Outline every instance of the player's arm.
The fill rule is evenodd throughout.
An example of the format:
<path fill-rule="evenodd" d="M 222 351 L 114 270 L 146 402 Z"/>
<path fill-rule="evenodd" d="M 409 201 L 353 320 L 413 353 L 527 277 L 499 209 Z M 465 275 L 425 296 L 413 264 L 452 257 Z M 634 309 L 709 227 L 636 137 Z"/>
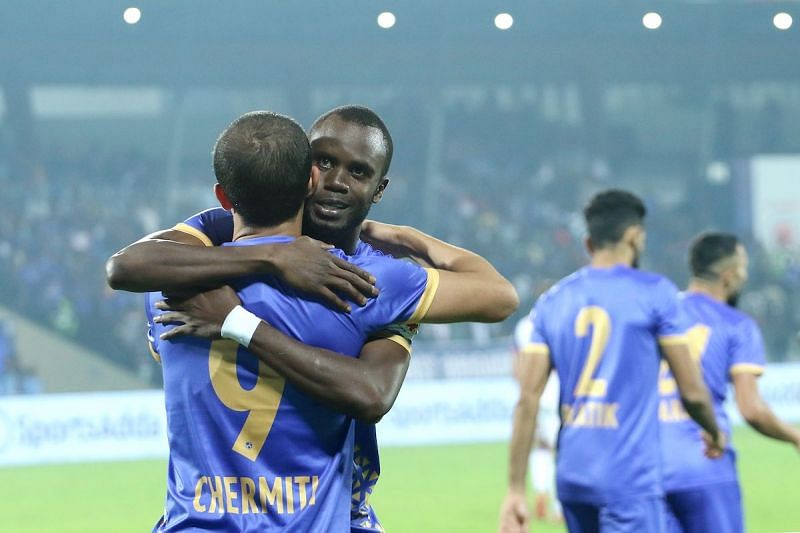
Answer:
<path fill-rule="evenodd" d="M 747 371 L 732 372 L 732 379 L 738 408 L 742 416 L 749 425 L 761 434 L 771 438 L 791 443 L 800 451 L 800 430 L 780 420 L 761 396 L 758 387 L 758 373 Z"/>
<path fill-rule="evenodd" d="M 368 297 L 375 296 L 374 278 L 367 272 L 327 252 L 330 246 L 304 236 L 289 243 L 229 247 L 211 246 L 210 240 L 198 230 L 195 235 L 173 229 L 154 233 L 120 250 L 106 262 L 107 283 L 114 289 L 135 292 L 166 291 L 178 291 L 190 288 L 217 286 L 229 279 L 253 274 L 274 275 L 299 290 L 319 297 L 342 310 L 349 311 L 349 305 L 339 295 L 363 305 Z"/>
<path fill-rule="evenodd" d="M 719 430 L 708 390 L 704 382 L 699 368 L 692 358 L 688 346 L 685 341 L 675 338 L 668 341 L 664 340 L 661 343 L 661 351 L 675 379 L 683 405 L 689 416 L 706 431 L 712 442 L 708 451 L 709 456 L 718 457 L 725 448 L 724 434 Z"/>
<path fill-rule="evenodd" d="M 483 322 L 499 322 L 511 315 L 519 306 L 519 298 L 512 284 L 497 271 L 486 259 L 472 252 L 437 239 L 411 227 L 390 225 L 367 220 L 362 226 L 362 239 L 379 249 L 396 257 L 408 257 L 425 266 L 437 269 L 439 273 L 438 287 L 433 300 L 422 321 L 443 323 L 464 321 Z"/>
<path fill-rule="evenodd" d="M 501 509 L 500 524 L 500 532 L 528 531 L 529 523 L 529 513 L 525 495 L 525 484 L 529 458 L 535 436 L 540 400 L 551 370 L 551 362 L 545 345 L 532 344 L 521 351 L 519 365 L 520 395 L 514 410 L 512 435 L 510 444 L 509 481 L 508 493 Z"/>
<path fill-rule="evenodd" d="M 400 339 L 378 339 L 365 343 L 358 358 L 348 357 L 332 351 L 307 345 L 289 337 L 258 318 L 251 339 L 238 339 L 242 345 L 294 385 L 327 406 L 367 423 L 376 423 L 393 405 L 404 379 L 410 360 L 409 346 Z M 223 325 L 231 311 L 241 302 L 231 287 L 223 287 L 195 295 L 182 301 L 170 300 L 168 312 L 154 318 L 157 323 L 181 323 L 164 334 L 161 341 L 187 334 L 209 338 L 220 338 Z M 158 308 L 165 309 L 168 305 L 156 304 Z"/>

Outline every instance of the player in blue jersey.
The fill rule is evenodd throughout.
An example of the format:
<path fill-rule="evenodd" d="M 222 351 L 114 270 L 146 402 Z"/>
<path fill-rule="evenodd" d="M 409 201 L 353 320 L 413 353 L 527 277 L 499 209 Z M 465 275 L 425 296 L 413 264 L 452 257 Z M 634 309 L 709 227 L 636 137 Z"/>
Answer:
<path fill-rule="evenodd" d="M 765 362 L 764 347 L 760 331 L 754 320 L 735 308 L 740 292 L 747 279 L 748 259 L 746 250 L 734 235 L 723 233 L 708 233 L 699 236 L 692 245 L 690 253 L 691 281 L 680 302 L 691 325 L 688 335 L 692 356 L 699 362 L 714 404 L 717 420 L 721 429 L 730 437 L 730 423 L 724 407 L 729 382 L 733 384 L 738 407 L 745 420 L 755 429 L 766 436 L 791 443 L 800 450 L 800 430 L 779 420 L 761 398 L 756 379 L 763 373 Z M 661 396 L 659 408 L 664 477 L 670 532 L 701 533 L 712 531 L 736 533 L 744 530 L 741 496 L 737 478 L 734 449 L 729 444 L 721 460 L 711 462 L 699 453 L 703 445 L 697 425 L 690 420 L 677 398 L 674 379 L 668 368 L 662 368 L 659 390 Z"/>
<path fill-rule="evenodd" d="M 721 454 L 723 434 L 717 428 L 709 395 L 687 349 L 675 286 L 664 277 L 635 269 L 645 244 L 644 205 L 637 197 L 625 191 L 611 190 L 594 195 L 584 212 L 588 230 L 587 247 L 591 258 L 590 265 L 565 278 L 540 297 L 532 313 L 534 327 L 529 343 L 523 350 L 520 365 L 520 398 L 515 410 L 511 443 L 509 491 L 501 511 L 501 531 L 528 531 L 529 516 L 525 496 L 525 475 L 536 424 L 539 400 L 552 368 L 556 369 L 560 382 L 560 406 L 561 422 L 557 454 L 557 491 L 570 532 L 661 532 L 664 526 L 664 505 L 661 484 L 656 391 L 660 359 L 663 354 L 675 374 L 685 408 L 709 434 L 709 454 Z"/>
<path fill-rule="evenodd" d="M 343 290 L 342 281 L 354 282 L 349 296 L 357 301 L 356 289 L 368 296 L 370 287 L 351 274 L 356 268 L 320 257 L 320 247 L 305 238 L 289 244 L 247 247 L 202 248 L 202 244 L 219 244 L 231 239 L 232 226 L 230 214 L 223 210 L 213 210 L 194 217 L 176 230 L 162 232 L 129 247 L 109 260 L 109 282 L 117 288 L 140 291 L 159 288 L 174 289 L 219 283 L 229 277 L 265 271 L 281 276 L 286 282 L 306 291 L 325 289 L 318 294 L 341 307 L 348 305 L 328 290 Z M 308 203 L 319 200 L 319 216 L 306 215 L 303 226 L 306 233 L 328 239 L 352 254 L 379 254 L 359 238 L 361 224 L 371 204 L 379 200 L 388 181 L 386 174 L 391 159 L 391 138 L 377 115 L 359 106 L 347 106 L 323 115 L 310 130 L 313 159 L 321 178 Z M 298 366 L 277 369 L 307 393 L 365 422 L 375 422 L 389 409 L 399 389 L 409 361 L 407 337 L 414 333 L 407 328 L 378 333 L 365 344 L 357 361 L 337 357 L 309 359 L 298 344 L 286 349 L 300 351 L 279 364 Z M 449 315 L 441 315 L 439 319 L 501 320 L 513 311 L 517 300 L 512 288 L 487 262 L 471 253 L 442 243 L 413 229 L 365 223 L 363 235 L 390 252 L 413 256 L 424 263 L 458 273 L 467 307 L 440 289 L 431 311 L 452 309 Z M 354 531 L 380 530 L 380 525 L 366 501 L 379 473 L 379 457 L 372 423 L 356 424 L 357 445 L 360 451 L 353 489 Z M 220 309 L 231 303 L 230 295 L 217 291 L 184 305 L 204 303 Z"/>
<path fill-rule="evenodd" d="M 336 373 L 360 366 L 354 357 L 365 340 L 388 324 L 420 320 L 443 321 L 468 317 L 483 305 L 468 302 L 479 283 L 470 283 L 470 276 L 429 269 L 376 254 L 349 258 L 337 250 L 338 256 L 349 259 L 374 272 L 381 295 L 348 314 L 337 313 L 312 300 L 300 300 L 295 290 L 271 276 L 252 276 L 234 282 L 242 303 L 227 314 L 219 334 L 251 349 L 237 354 L 236 344 L 180 339 L 163 326 L 179 317 L 184 303 L 209 299 L 209 292 L 171 304 L 180 311 L 154 317 L 158 295 L 149 295 L 150 339 L 163 364 L 171 454 L 167 506 L 159 530 L 214 529 L 227 530 L 349 531 L 352 477 L 353 437 L 351 418 L 322 405 L 303 391 L 302 376 L 293 376 L 295 370 L 311 363 Z M 303 167 L 297 126 L 284 117 L 266 113 L 253 113 L 236 120 L 223 134 L 215 147 L 215 172 L 219 182 L 215 190 L 222 205 L 234 214 L 234 247 L 290 240 L 299 235 L 303 194 Z M 295 214 L 291 216 L 291 201 L 296 199 Z M 312 348 L 297 341 L 333 349 Z M 351 364 L 326 364 L 322 359 Z M 289 383 L 272 368 L 291 378 Z"/>

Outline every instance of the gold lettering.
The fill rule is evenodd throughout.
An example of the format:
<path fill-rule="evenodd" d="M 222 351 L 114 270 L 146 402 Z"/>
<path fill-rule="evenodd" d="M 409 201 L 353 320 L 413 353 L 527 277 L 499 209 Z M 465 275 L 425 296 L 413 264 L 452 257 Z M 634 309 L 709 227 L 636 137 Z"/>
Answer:
<path fill-rule="evenodd" d="M 294 514 L 294 497 L 292 483 L 292 479 L 290 476 L 285 478 L 285 484 L 286 488 L 285 492 L 286 500 L 287 514 Z"/>
<path fill-rule="evenodd" d="M 316 494 L 319 483 L 319 477 L 315 475 L 316 476 L 312 476 L 312 493 L 311 498 L 309 502 L 309 505 L 315 505 L 316 499 Z"/>
<path fill-rule="evenodd" d="M 617 412 L 620 404 L 615 403 L 605 406 L 605 409 L 602 424 L 600 424 L 604 427 L 615 428 L 619 427 L 617 416 Z"/>
<path fill-rule="evenodd" d="M 222 479 L 224 479 L 224 487 L 226 495 L 227 512 L 234 514 L 239 514 L 239 509 L 236 505 L 234 501 L 238 499 L 238 493 L 232 489 L 232 485 L 236 484 L 239 478 L 227 476 Z"/>
<path fill-rule="evenodd" d="M 202 493 L 203 485 L 208 484 L 209 479 L 205 476 L 202 476 L 198 481 L 196 485 L 195 495 L 194 502 L 194 507 L 195 511 L 200 512 L 206 512 L 206 506 L 200 503 Z"/>
<path fill-rule="evenodd" d="M 306 487 L 311 481 L 308 476 L 299 476 L 294 478 L 294 483 L 298 485 L 299 489 L 299 503 L 300 509 L 304 509 L 308 505 L 307 498 L 307 494 Z"/>
<path fill-rule="evenodd" d="M 211 498 L 209 512 L 217 512 L 220 514 L 224 513 L 223 500 L 223 488 L 220 476 L 214 476 L 214 482 L 209 477 L 209 486 Z"/>
<path fill-rule="evenodd" d="M 262 513 L 268 513 L 267 503 L 276 507 L 277 514 L 283 514 L 283 481 L 281 477 L 276 477 L 273 485 L 270 489 L 267 479 L 263 477 L 259 477 L 259 484 L 260 500 L 262 507 Z"/>
<path fill-rule="evenodd" d="M 609 403 L 594 401 L 589 401 L 578 405 L 562 405 L 561 409 L 563 425 L 575 427 L 591 427 L 615 429 L 619 427 L 617 415 L 619 407 L 619 403 Z"/>
<path fill-rule="evenodd" d="M 255 501 L 255 495 L 256 493 L 254 480 L 248 477 L 240 477 L 239 481 L 242 487 L 242 514 L 249 514 L 252 507 L 252 513 L 259 513 L 258 507 Z"/>

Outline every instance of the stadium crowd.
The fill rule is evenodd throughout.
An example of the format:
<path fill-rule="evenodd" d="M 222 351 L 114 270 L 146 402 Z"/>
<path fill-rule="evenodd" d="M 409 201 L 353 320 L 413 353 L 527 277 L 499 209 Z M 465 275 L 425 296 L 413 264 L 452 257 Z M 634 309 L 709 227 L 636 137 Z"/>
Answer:
<path fill-rule="evenodd" d="M 700 230 L 732 224 L 722 202 L 706 201 L 718 192 L 700 176 L 676 172 L 663 183 L 679 192 L 664 199 L 663 189 L 653 189 L 633 161 L 620 154 L 592 155 L 570 131 L 540 138 L 547 141 L 527 150 L 522 136 L 513 131 L 524 126 L 501 116 L 510 137 L 486 144 L 476 131 L 489 117 L 453 114 L 449 124 L 437 175 L 429 176 L 400 159 L 390 174 L 393 179 L 385 201 L 374 215 L 388 221 L 412 225 L 486 256 L 516 285 L 522 300 L 519 313 L 526 312 L 546 285 L 586 262 L 579 209 L 592 192 L 622 182 L 642 191 L 649 208 L 650 239 L 644 267 L 664 273 L 681 285 L 686 281 L 685 255 L 691 237 Z M 163 179 L 164 166 L 137 153 L 110 153 L 98 148 L 77 151 L 71 148 L 49 150 L 27 188 L 5 186 L 9 198 L 0 217 L 0 294 L 5 305 L 93 349 L 155 383 L 161 376 L 146 356 L 142 299 L 138 295 L 112 291 L 106 286 L 103 266 L 106 258 L 122 246 L 213 204 L 208 185 L 212 173 L 199 162 L 181 172 L 180 184 Z M 789 357 L 800 322 L 800 258 L 788 245 L 784 252 L 771 254 L 743 235 L 753 258 L 752 275 L 740 305 L 763 327 L 770 359 L 783 360 Z M 419 340 L 426 342 L 460 339 L 477 340 L 509 336 L 514 320 L 498 326 L 455 325 L 425 328 Z M 434 210 L 418 197 L 423 190 L 435 196 Z M 689 194 L 685 183 L 703 183 L 699 190 Z M 421 156 L 410 160 L 422 166 Z"/>

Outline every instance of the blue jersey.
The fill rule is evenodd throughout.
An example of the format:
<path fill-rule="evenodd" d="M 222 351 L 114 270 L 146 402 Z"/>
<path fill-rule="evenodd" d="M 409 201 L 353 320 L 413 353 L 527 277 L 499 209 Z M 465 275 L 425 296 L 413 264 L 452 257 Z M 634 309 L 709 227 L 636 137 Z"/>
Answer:
<path fill-rule="evenodd" d="M 350 504 L 352 487 L 354 434 L 352 419 L 326 407 L 301 392 L 243 348 L 228 340 L 213 341 L 193 338 L 159 341 L 164 326 L 153 323 L 154 303 L 163 297 L 158 292 L 147 296 L 152 347 L 160 356 L 163 370 L 170 453 L 165 514 L 157 531 L 196 529 L 228 531 L 350 531 Z M 348 314 L 338 313 L 316 301 L 305 300 L 292 289 L 273 277 L 256 277 L 239 280 L 234 284 L 244 307 L 284 333 L 307 344 L 332 350 L 348 356 L 356 356 L 366 340 L 392 323 L 423 317 L 436 289 L 437 273 L 413 264 L 379 256 L 349 257 L 337 249 L 333 253 L 375 274 L 381 295 Z M 239 241 L 230 245 L 254 245 L 291 241 L 286 237 L 265 237 Z"/>
<path fill-rule="evenodd" d="M 586 267 L 559 282 L 538 300 L 533 313 L 534 326 L 530 344 L 523 350 L 549 356 L 561 382 L 559 401 L 562 428 L 559 433 L 557 460 L 557 488 L 560 500 L 600 505 L 633 497 L 657 496 L 662 494 L 661 484 L 656 391 L 660 358 L 659 343 L 684 342 L 685 327 L 677 304 L 677 288 L 664 277 L 622 266 L 602 269 Z"/>
<path fill-rule="evenodd" d="M 689 321 L 690 328 L 687 335 L 692 356 L 700 362 L 704 379 L 709 390 L 719 426 L 730 438 L 730 423 L 724 407 L 729 382 L 733 373 L 744 372 L 760 375 L 763 371 L 765 358 L 761 333 L 755 321 L 739 311 L 702 293 L 684 293 L 681 299 L 681 305 Z M 683 409 L 674 378 L 664 364 L 659 382 L 661 435 L 664 475 L 664 487 L 667 492 L 695 488 L 710 484 L 736 481 L 735 454 L 729 440 L 725 455 L 720 460 L 710 460 L 703 455 L 704 445 L 701 438 L 701 429 Z"/>
<path fill-rule="evenodd" d="M 354 527 L 359 531 L 365 531 L 373 529 L 381 530 L 379 522 L 367 503 L 380 476 L 380 459 L 375 425 L 355 421 L 355 436 L 352 497 L 352 514 Z M 207 246 L 219 246 L 232 240 L 233 232 L 233 216 L 226 210 L 218 207 L 203 211 L 176 225 L 173 229 L 195 236 Z M 418 324 L 397 323 L 376 334 L 372 338 L 387 338 L 401 345 L 410 351 L 413 338 L 418 332 Z M 359 240 L 353 256 L 385 256 L 382 252 L 376 250 L 366 243 Z"/>

